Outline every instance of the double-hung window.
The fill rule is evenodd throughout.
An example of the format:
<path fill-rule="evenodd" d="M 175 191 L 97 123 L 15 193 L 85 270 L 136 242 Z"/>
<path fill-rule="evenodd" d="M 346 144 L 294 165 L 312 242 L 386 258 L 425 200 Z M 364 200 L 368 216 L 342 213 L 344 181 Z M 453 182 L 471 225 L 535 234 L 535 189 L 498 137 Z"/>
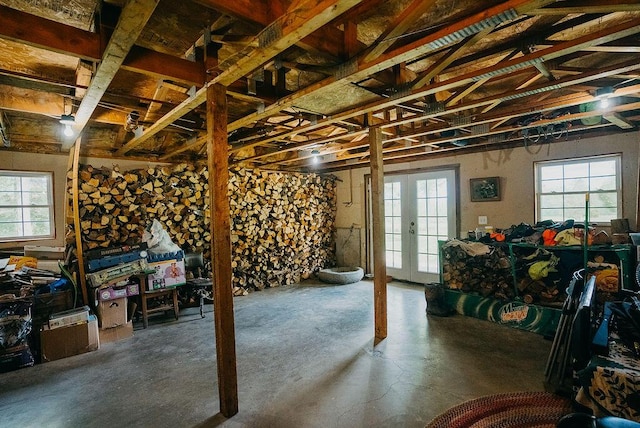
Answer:
<path fill-rule="evenodd" d="M 621 218 L 622 210 L 621 155 L 603 155 L 592 157 L 558 161 L 547 161 L 535 163 L 536 179 L 536 217 L 537 221 L 550 219 L 556 221 L 571 219 L 578 221 L 584 221 L 586 212 L 586 194 L 589 193 L 589 216 L 588 221 L 600 224 L 608 224 L 611 219 Z"/>
<path fill-rule="evenodd" d="M 54 226 L 53 174 L 45 172 L 33 172 L 0 170 L 0 242 L 35 239 L 50 239 L 54 237 Z"/>

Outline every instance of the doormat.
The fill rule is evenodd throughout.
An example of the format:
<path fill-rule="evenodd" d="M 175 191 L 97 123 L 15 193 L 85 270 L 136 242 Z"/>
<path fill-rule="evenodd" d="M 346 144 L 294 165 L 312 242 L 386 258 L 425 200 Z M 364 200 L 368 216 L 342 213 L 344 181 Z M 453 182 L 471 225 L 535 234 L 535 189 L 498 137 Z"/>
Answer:
<path fill-rule="evenodd" d="M 467 401 L 451 408 L 435 418 L 425 428 L 555 428 L 558 420 L 563 416 L 573 412 L 570 400 L 547 392 L 517 392 L 486 396 Z"/>

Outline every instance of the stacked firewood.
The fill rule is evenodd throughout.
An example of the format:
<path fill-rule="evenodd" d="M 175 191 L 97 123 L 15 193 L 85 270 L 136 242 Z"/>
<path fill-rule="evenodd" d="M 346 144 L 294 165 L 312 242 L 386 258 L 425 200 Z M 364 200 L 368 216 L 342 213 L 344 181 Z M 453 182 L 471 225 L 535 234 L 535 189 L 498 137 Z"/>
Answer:
<path fill-rule="evenodd" d="M 556 267 L 557 259 L 550 259 L 548 252 L 534 248 L 514 248 L 511 257 L 508 246 L 495 243 L 490 245 L 487 254 L 470 254 L 466 251 L 464 246 L 450 245 L 444 244 L 442 251 L 442 258 L 443 280 L 445 286 L 465 292 L 503 300 L 520 300 L 526 303 L 532 303 L 550 306 L 556 306 L 564 301 L 566 294 L 561 290 L 562 279 Z"/>
<path fill-rule="evenodd" d="M 332 265 L 335 259 L 334 242 L 334 227 L 336 202 L 335 177 L 312 174 L 290 174 L 240 169 L 231 171 L 229 186 L 232 250 L 233 286 L 241 291 L 294 283 L 323 267 Z M 181 165 L 153 167 L 122 172 L 119 168 L 98 168 L 81 164 L 79 172 L 79 212 L 83 250 L 140 243 L 144 230 L 155 218 L 163 225 L 174 242 L 186 251 L 202 252 L 206 260 L 211 259 L 211 244 L 208 180 L 207 166 Z M 67 245 L 75 246 L 72 216 L 67 216 Z M 69 172 L 69 183 L 73 175 Z"/>
<path fill-rule="evenodd" d="M 263 288 L 281 284 L 291 284 L 308 277 L 314 272 L 333 263 L 335 258 L 334 245 L 334 226 L 336 201 L 335 182 L 334 178 L 324 178 L 314 174 L 288 174 L 260 171 L 240 170 L 230 176 L 230 191 L 232 196 L 230 201 L 234 276 L 234 284 L 243 288 Z"/>
<path fill-rule="evenodd" d="M 442 248 L 443 281 L 447 287 L 465 292 L 475 292 L 485 297 L 492 297 L 509 300 L 515 298 L 515 293 L 511 271 L 511 264 L 508 254 L 504 248 L 498 247 L 487 254 L 477 255 L 468 254 L 462 247 L 454 246 L 446 246 Z"/>

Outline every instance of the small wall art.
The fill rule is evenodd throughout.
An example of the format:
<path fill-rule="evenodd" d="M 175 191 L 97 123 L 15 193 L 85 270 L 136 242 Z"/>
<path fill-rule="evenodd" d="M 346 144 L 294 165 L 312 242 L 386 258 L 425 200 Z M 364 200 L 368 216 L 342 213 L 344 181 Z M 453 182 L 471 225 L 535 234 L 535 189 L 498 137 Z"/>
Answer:
<path fill-rule="evenodd" d="M 484 178 L 480 178 L 470 179 L 470 193 L 472 202 L 493 201 L 498 201 L 501 199 L 500 190 L 500 177 L 488 177 Z"/>

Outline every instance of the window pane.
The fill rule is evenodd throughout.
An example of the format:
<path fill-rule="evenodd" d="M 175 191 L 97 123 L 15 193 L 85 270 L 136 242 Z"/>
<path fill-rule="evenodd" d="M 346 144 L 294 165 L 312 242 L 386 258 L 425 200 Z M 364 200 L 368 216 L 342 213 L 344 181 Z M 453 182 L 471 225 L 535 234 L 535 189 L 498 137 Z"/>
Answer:
<path fill-rule="evenodd" d="M 437 188 L 436 184 L 434 180 L 427 180 L 427 197 L 431 198 L 435 198 L 437 195 Z"/>
<path fill-rule="evenodd" d="M 573 208 L 580 207 L 584 208 L 586 205 L 585 199 L 585 195 L 583 194 L 569 194 L 564 196 L 564 203 L 565 207 L 569 207 Z"/>
<path fill-rule="evenodd" d="M 393 223 L 392 232 L 397 234 L 401 233 L 402 229 L 402 223 L 401 218 L 397 217 L 394 217 L 393 219 Z"/>
<path fill-rule="evenodd" d="M 384 199 L 387 200 L 393 199 L 393 183 L 385 183 L 384 188 Z"/>
<path fill-rule="evenodd" d="M 48 205 L 48 194 L 45 192 L 24 192 L 23 195 L 23 204 L 28 205 Z"/>
<path fill-rule="evenodd" d="M 536 191 L 538 195 L 537 216 L 538 221 L 548 219 L 559 221 L 571 219 L 583 222 L 585 215 L 585 193 L 590 192 L 590 221 L 601 223 L 609 223 L 611 219 L 620 217 L 622 213 L 619 204 L 621 199 L 620 176 L 620 167 L 621 157 L 617 155 L 607 155 L 566 161 L 553 161 L 536 163 Z"/>
<path fill-rule="evenodd" d="M 544 178 L 545 179 L 562 179 L 563 177 L 563 167 L 562 165 L 559 165 L 555 166 L 542 166 L 540 169 L 540 173 Z"/>
<path fill-rule="evenodd" d="M 447 180 L 443 178 L 439 179 L 437 179 L 437 193 L 439 197 L 446 197 L 447 195 Z"/>
<path fill-rule="evenodd" d="M 606 193 L 590 193 L 590 207 L 593 208 L 600 207 L 604 207 L 615 208 L 617 204 L 617 194 L 613 192 Z"/>
<path fill-rule="evenodd" d="M 48 235 L 50 232 L 50 226 L 48 222 L 28 222 L 24 224 L 25 236 L 31 236 Z"/>
<path fill-rule="evenodd" d="M 423 180 L 418 180 L 417 182 L 416 180 L 417 192 L 417 198 L 425 198 L 427 194 L 426 191 L 426 182 Z"/>
<path fill-rule="evenodd" d="M 54 222 L 53 213 L 52 174 L 48 173 L 30 172 L 0 171 L 0 225 L 0 240 L 9 241 L 21 238 L 48 238 L 54 235 L 53 226 Z"/>
<path fill-rule="evenodd" d="M 564 214 L 562 209 L 541 209 L 540 212 L 540 218 L 541 220 L 548 219 L 552 220 L 557 221 L 564 219 Z"/>
<path fill-rule="evenodd" d="M 563 181 L 561 180 L 549 180 L 547 181 L 543 181 L 541 184 L 541 193 L 545 193 L 562 192 L 563 190 Z"/>
<path fill-rule="evenodd" d="M 570 163 L 564 167 L 564 179 L 583 177 L 589 177 L 589 163 Z"/>
<path fill-rule="evenodd" d="M 22 210 L 19 208 L 0 208 L 0 222 L 22 222 Z"/>
<path fill-rule="evenodd" d="M 568 192 L 574 192 L 581 191 L 585 192 L 589 190 L 588 186 L 589 182 L 588 178 L 578 178 L 576 179 L 569 179 L 565 180 L 564 185 L 564 190 Z"/>
<path fill-rule="evenodd" d="M 615 207 L 610 208 L 590 208 L 590 215 L 589 222 L 610 222 L 611 219 L 616 219 L 617 211 Z"/>
<path fill-rule="evenodd" d="M 13 222 L 9 223 L 0 223 L 0 238 L 7 238 L 20 236 L 24 236 L 22 229 L 22 223 Z"/>
<path fill-rule="evenodd" d="M 590 172 L 592 177 L 596 176 L 615 175 L 616 173 L 616 162 L 612 160 L 610 161 L 592 162 L 591 166 L 591 170 Z"/>
<path fill-rule="evenodd" d="M 542 207 L 549 208 L 559 208 L 563 207 L 563 201 L 564 203 L 563 196 L 561 195 L 542 195 L 540 198 L 540 202 Z"/>
<path fill-rule="evenodd" d="M 590 191 L 607 190 L 615 190 L 617 185 L 615 176 L 604 176 L 602 177 L 592 177 L 590 180 Z"/>
<path fill-rule="evenodd" d="M 398 217 L 401 215 L 401 201 L 399 200 L 395 200 L 395 198 L 392 202 L 392 215 Z"/>
<path fill-rule="evenodd" d="M 0 175 L 0 188 L 4 191 L 20 191 L 20 177 L 14 177 L 10 176 Z"/>
<path fill-rule="evenodd" d="M 448 229 L 448 222 L 446 217 L 439 217 L 438 219 L 438 223 L 437 234 L 440 236 L 444 237 L 448 237 L 449 234 Z"/>
<path fill-rule="evenodd" d="M 393 185 L 393 199 L 401 199 L 401 184 L 398 182 L 394 182 Z"/>
<path fill-rule="evenodd" d="M 0 203 L 5 206 L 12 205 L 20 205 L 21 203 L 20 193 L 18 192 L 12 192 L 0 191 Z"/>

